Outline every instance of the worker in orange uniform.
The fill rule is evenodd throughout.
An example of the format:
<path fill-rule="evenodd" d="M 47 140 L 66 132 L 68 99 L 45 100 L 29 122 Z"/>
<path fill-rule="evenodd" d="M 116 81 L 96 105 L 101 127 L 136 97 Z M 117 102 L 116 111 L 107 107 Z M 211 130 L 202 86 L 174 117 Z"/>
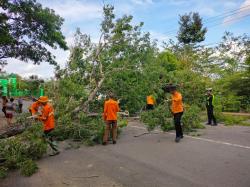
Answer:
<path fill-rule="evenodd" d="M 60 152 L 58 151 L 56 143 L 53 141 L 53 137 L 52 137 L 51 133 L 54 129 L 55 128 L 54 111 L 53 107 L 47 102 L 49 101 L 47 96 L 42 96 L 38 99 L 38 103 L 43 106 L 42 113 L 42 114 L 37 117 L 37 119 L 43 122 L 43 126 L 44 136 L 46 141 L 52 149 L 53 151 L 53 153 L 49 155 L 52 156 L 59 154 Z"/>
<path fill-rule="evenodd" d="M 37 99 L 33 99 L 34 102 L 33 102 L 29 108 L 29 111 L 31 114 L 33 116 L 37 114 L 40 106 L 42 106 L 40 102 L 39 103 Z"/>
<path fill-rule="evenodd" d="M 103 141 L 103 145 L 105 145 L 107 144 L 110 131 L 112 125 L 112 136 L 113 144 L 116 144 L 117 132 L 117 112 L 119 112 L 119 107 L 118 102 L 114 100 L 114 96 L 113 93 L 109 93 L 109 98 L 104 104 L 104 110 L 103 117 L 106 123 L 105 132 L 104 131 Z"/>
<path fill-rule="evenodd" d="M 147 105 L 146 109 L 149 110 L 153 110 L 154 108 L 155 100 L 153 96 L 152 95 L 148 95 L 150 96 L 147 96 Z"/>
<path fill-rule="evenodd" d="M 172 85 L 170 89 L 170 92 L 172 96 L 171 99 L 172 104 L 171 105 L 171 111 L 174 117 L 174 121 L 176 133 L 176 137 L 175 141 L 178 143 L 183 137 L 183 133 L 181 123 L 181 118 L 183 114 L 184 109 L 183 108 L 182 95 L 176 90 L 176 86 Z"/>

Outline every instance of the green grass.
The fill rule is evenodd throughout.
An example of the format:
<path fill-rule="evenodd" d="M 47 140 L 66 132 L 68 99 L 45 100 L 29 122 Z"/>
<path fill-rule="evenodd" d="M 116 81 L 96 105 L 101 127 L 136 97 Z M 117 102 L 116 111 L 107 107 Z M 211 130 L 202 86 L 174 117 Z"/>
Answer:
<path fill-rule="evenodd" d="M 219 123 L 224 123 L 226 127 L 227 126 L 250 126 L 250 120 L 249 122 L 250 116 L 235 115 L 229 114 L 225 114 L 220 112 L 220 115 L 216 114 L 218 115 L 216 117 Z M 207 121 L 207 116 L 206 111 L 205 113 L 204 111 L 200 113 L 200 117 L 203 122 Z"/>
<path fill-rule="evenodd" d="M 240 116 L 234 115 L 224 114 L 221 118 L 220 120 L 227 126 L 231 126 L 235 125 L 240 126 L 250 126 L 250 122 L 246 120 L 250 119 L 249 118 L 249 116 Z"/>

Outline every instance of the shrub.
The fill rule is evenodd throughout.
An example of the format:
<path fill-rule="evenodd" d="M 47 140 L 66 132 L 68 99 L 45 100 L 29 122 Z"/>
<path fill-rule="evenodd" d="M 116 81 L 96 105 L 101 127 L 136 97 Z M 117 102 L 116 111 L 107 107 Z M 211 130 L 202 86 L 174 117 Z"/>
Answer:
<path fill-rule="evenodd" d="M 32 124 L 34 125 L 32 125 L 25 130 L 24 133 L 18 135 L 14 137 L 12 137 L 5 139 L 1 139 L 0 142 L 0 150 L 1 158 L 5 161 L 2 163 L 2 167 L 0 172 L 1 177 L 7 176 L 3 173 L 5 173 L 9 170 L 14 169 L 20 169 L 22 174 L 26 176 L 30 176 L 32 174 L 37 170 L 35 166 L 30 161 L 35 160 L 41 158 L 46 151 L 47 149 L 47 145 L 43 138 L 42 137 L 42 132 L 41 125 L 39 125 L 35 123 Z"/>
<path fill-rule="evenodd" d="M 146 111 L 141 113 L 141 120 L 147 127 L 148 131 L 152 131 L 153 130 L 157 127 L 159 127 L 164 131 L 168 131 L 172 129 L 173 129 L 172 119 L 171 117 L 171 113 L 170 113 L 168 108 L 167 105 L 159 105 L 153 110 Z"/>
<path fill-rule="evenodd" d="M 239 125 L 246 126 L 250 126 L 250 123 L 249 123 L 245 121 L 249 118 L 246 116 L 236 116 L 223 114 L 220 118 L 220 119 L 226 126 Z"/>
<path fill-rule="evenodd" d="M 8 168 L 4 167 L 1 166 L 0 169 L 0 179 L 3 178 L 7 177 Z"/>
<path fill-rule="evenodd" d="M 169 111 L 168 107 L 163 105 L 159 105 L 159 106 L 155 108 L 155 110 L 143 112 L 141 115 L 141 119 L 143 123 L 147 126 L 148 130 L 151 131 L 155 129 L 157 127 L 159 127 L 164 131 L 174 130 L 173 119 L 172 115 Z M 206 128 L 201 124 L 200 111 L 201 111 L 199 107 L 195 105 L 191 105 L 193 106 L 189 106 L 185 107 L 185 110 L 182 119 L 183 127 L 184 131 L 188 132 L 194 130 L 192 129 L 197 129 Z"/>
<path fill-rule="evenodd" d="M 183 127 L 184 131 L 188 132 L 193 130 L 194 129 L 198 129 L 205 128 L 201 123 L 201 117 L 200 112 L 201 114 L 201 110 L 197 105 L 193 105 L 189 107 L 186 107 L 182 118 Z"/>
<path fill-rule="evenodd" d="M 25 161 L 20 163 L 19 165 L 21 174 L 25 176 L 30 176 L 35 173 L 38 169 L 38 166 L 37 165 L 33 160 L 29 159 L 30 160 L 25 160 Z"/>

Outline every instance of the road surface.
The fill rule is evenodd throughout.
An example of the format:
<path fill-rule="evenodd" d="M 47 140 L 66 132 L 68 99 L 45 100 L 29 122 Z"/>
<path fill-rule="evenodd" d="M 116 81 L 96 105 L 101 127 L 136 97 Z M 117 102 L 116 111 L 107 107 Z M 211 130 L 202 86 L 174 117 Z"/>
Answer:
<path fill-rule="evenodd" d="M 226 127 L 222 126 L 212 127 L 210 126 L 200 132 L 203 135 L 198 137 L 185 136 L 183 140 L 179 143 L 174 143 L 174 132 L 164 133 L 157 131 L 137 137 L 133 137 L 146 132 L 145 127 L 139 121 L 131 121 L 128 126 L 123 131 L 116 145 L 111 144 L 106 146 L 99 145 L 92 147 L 81 146 L 79 149 L 64 150 L 68 146 L 66 142 L 61 143 L 61 147 L 62 151 L 60 155 L 53 157 L 46 157 L 38 161 L 39 171 L 31 177 L 23 177 L 17 172 L 13 172 L 7 179 L 0 181 L 0 186 L 5 187 L 44 187 L 48 186 L 55 187 L 73 186 L 80 187 L 118 187 L 122 186 L 133 187 L 194 187 L 198 186 L 207 187 L 250 187 L 250 128 L 237 126 L 233 127 Z"/>

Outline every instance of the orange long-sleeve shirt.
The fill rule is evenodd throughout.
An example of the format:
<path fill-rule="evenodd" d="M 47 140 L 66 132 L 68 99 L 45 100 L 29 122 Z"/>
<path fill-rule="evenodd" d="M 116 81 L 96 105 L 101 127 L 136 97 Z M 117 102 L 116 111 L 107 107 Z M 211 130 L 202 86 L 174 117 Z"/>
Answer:
<path fill-rule="evenodd" d="M 119 107 L 118 102 L 112 99 L 107 100 L 109 101 L 105 101 L 104 106 L 104 112 L 103 114 L 104 120 L 117 120 L 117 112 L 119 112 Z"/>
<path fill-rule="evenodd" d="M 43 108 L 41 116 L 40 116 L 37 118 L 43 122 L 43 130 L 46 131 L 52 129 L 54 129 L 55 125 L 54 115 L 54 111 L 53 107 L 49 104 L 47 103 Z"/>
<path fill-rule="evenodd" d="M 29 109 L 32 115 L 35 115 L 38 111 L 38 110 L 41 105 L 37 100 L 36 102 L 32 103 L 32 104 Z"/>
<path fill-rule="evenodd" d="M 172 96 L 172 104 L 171 109 L 174 114 L 177 113 L 183 112 L 183 108 L 182 95 L 178 92 L 177 91 L 173 93 Z"/>
<path fill-rule="evenodd" d="M 147 104 L 150 105 L 154 105 L 155 103 L 155 101 L 152 95 L 148 95 L 150 96 L 147 96 Z"/>

